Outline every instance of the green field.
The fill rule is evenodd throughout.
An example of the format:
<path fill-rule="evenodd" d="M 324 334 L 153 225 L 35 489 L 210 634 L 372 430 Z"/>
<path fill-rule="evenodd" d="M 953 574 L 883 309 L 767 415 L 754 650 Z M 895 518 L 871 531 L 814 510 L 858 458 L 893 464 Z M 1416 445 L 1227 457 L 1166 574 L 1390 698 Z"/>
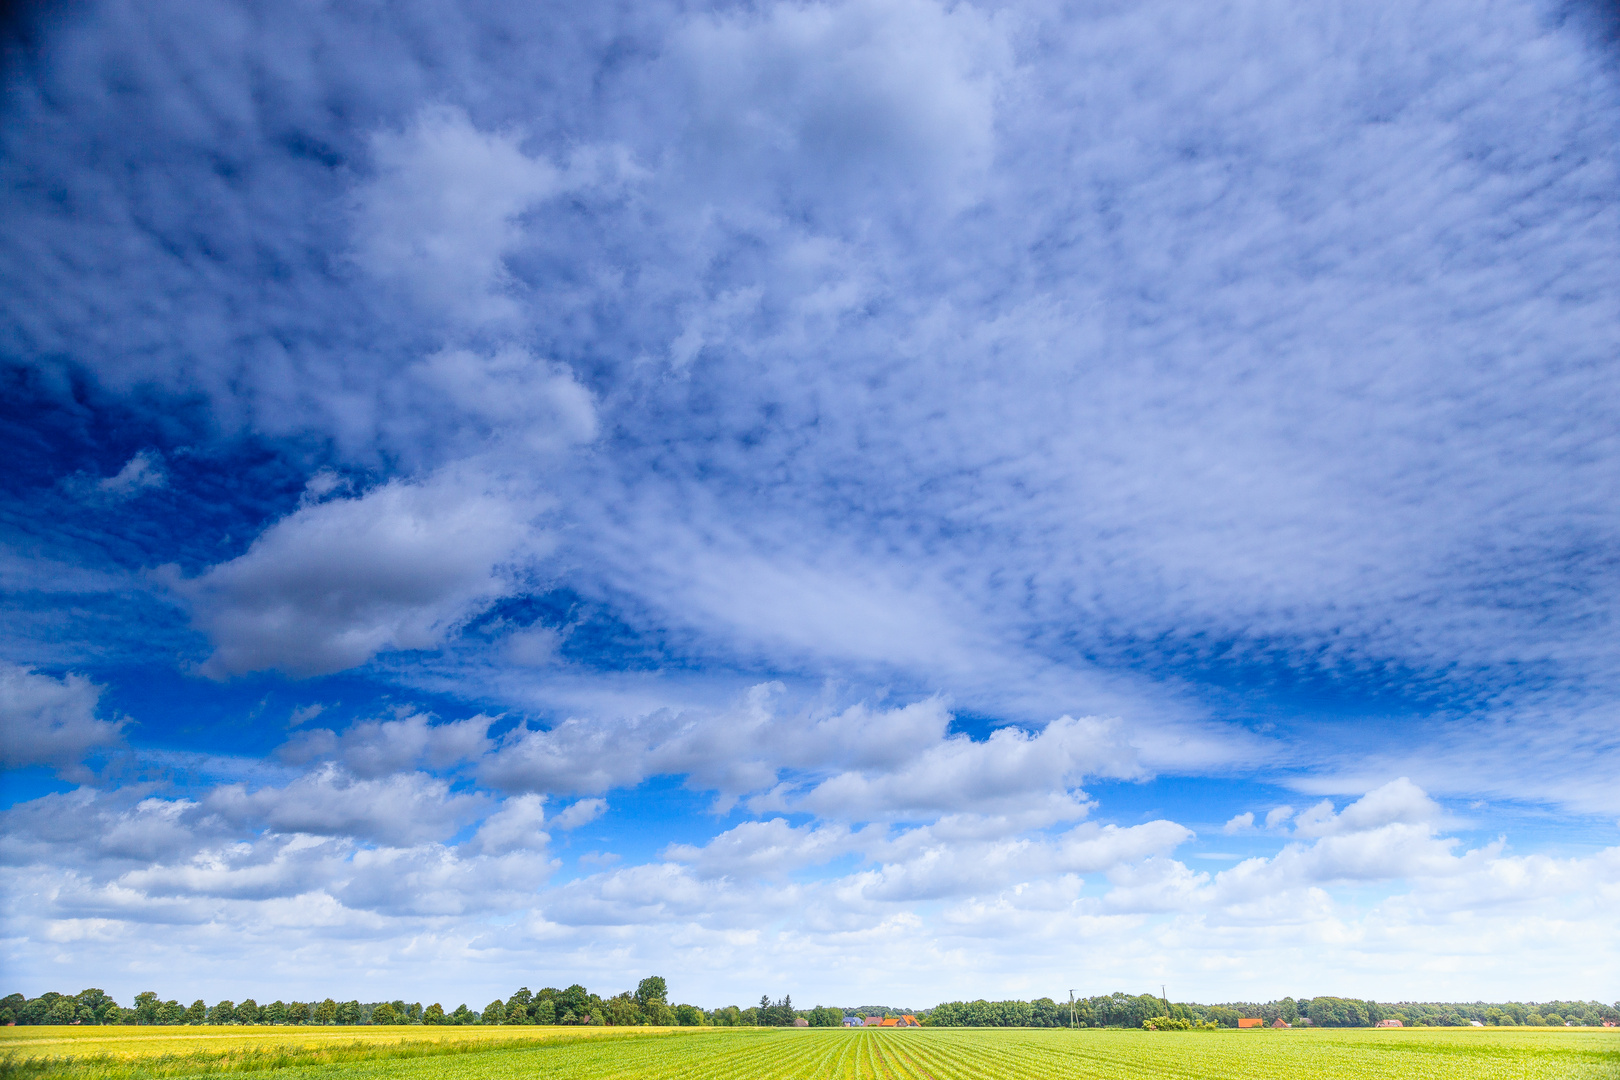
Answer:
<path fill-rule="evenodd" d="M 902 1031 L 730 1029 L 424 1028 L 31 1028 L 0 1029 L 0 1077 L 78 1077 L 112 1080 L 251 1072 L 286 1080 L 293 1078 L 439 1080 L 927 1080 L 1079 1080 L 1083 1078 L 1273 1078 L 1277 1080 L 1328 1080 L 1460 1078 L 1471 1080 L 1620 1079 L 1620 1033 L 1601 1029 L 1457 1029 L 1146 1032 L 1125 1030 L 945 1029 Z"/>

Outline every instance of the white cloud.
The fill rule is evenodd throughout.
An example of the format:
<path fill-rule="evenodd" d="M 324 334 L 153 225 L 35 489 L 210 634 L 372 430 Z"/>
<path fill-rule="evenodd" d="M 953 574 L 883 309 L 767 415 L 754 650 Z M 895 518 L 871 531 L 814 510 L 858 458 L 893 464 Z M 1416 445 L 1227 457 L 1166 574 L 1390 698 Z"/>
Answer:
<path fill-rule="evenodd" d="M 597 819 L 608 809 L 608 802 L 603 799 L 579 799 L 554 816 L 553 823 L 555 828 L 566 831 L 579 828 Z"/>
<path fill-rule="evenodd" d="M 1391 824 L 1427 826 L 1440 823 L 1443 813 L 1440 806 L 1408 778 L 1401 777 L 1369 792 L 1336 814 L 1332 802 L 1325 800 L 1301 812 L 1295 820 L 1294 829 L 1296 834 L 1309 837 L 1338 835 L 1365 831 Z"/>
<path fill-rule="evenodd" d="M 926 746 L 897 769 L 881 771 L 846 771 L 822 781 L 802 794 L 779 794 L 758 804 L 777 802 L 833 818 L 858 818 L 922 812 L 974 811 L 984 813 L 1006 812 L 1077 785 L 1085 774 L 1132 778 L 1146 774 L 1117 720 L 1063 716 L 1034 734 L 1011 728 L 998 729 L 981 743 L 960 735 Z"/>
<path fill-rule="evenodd" d="M 397 719 L 381 721 L 358 721 L 339 734 L 329 729 L 316 729 L 298 733 L 276 752 L 281 761 L 297 765 L 316 760 L 335 760 L 355 776 L 373 778 L 424 767 L 440 771 L 481 757 L 491 746 L 486 734 L 494 719 L 482 715 L 456 722 L 434 724 L 424 714 L 408 713 Z"/>
<path fill-rule="evenodd" d="M 87 753 L 120 745 L 126 719 L 102 720 L 96 716 L 102 689 L 81 675 L 70 674 L 55 678 L 0 660 L 0 764 L 9 769 L 45 764 L 72 778 L 87 778 L 89 774 L 82 763 Z"/>
<path fill-rule="evenodd" d="M 125 500 L 133 498 L 144 491 L 167 486 L 167 479 L 161 459 L 153 450 L 142 450 L 133 456 L 114 476 L 101 479 L 94 484 L 96 492 L 103 497 L 114 500 Z"/>
<path fill-rule="evenodd" d="M 393 480 L 357 498 L 341 498 L 301 508 L 264 531 L 243 556 L 213 567 L 195 579 L 167 578 L 172 589 L 188 603 L 195 623 L 208 634 L 215 650 L 202 669 L 213 678 L 273 667 L 295 675 L 325 674 L 362 664 L 383 649 L 433 649 L 453 624 L 510 587 L 498 567 L 534 538 L 521 506 L 476 487 L 477 480 L 445 472 L 418 483 Z"/>
<path fill-rule="evenodd" d="M 1222 831 L 1229 835 L 1253 828 L 1256 816 L 1251 812 L 1245 812 L 1231 818 L 1223 827 Z"/>
<path fill-rule="evenodd" d="M 560 191 L 564 183 L 557 167 L 523 154 L 518 134 L 480 132 L 461 109 L 440 106 L 423 109 L 404 131 L 376 133 L 370 147 L 377 174 L 355 193 L 357 261 L 375 276 L 400 283 L 418 300 L 458 320 L 473 324 L 515 317 L 517 308 L 503 290 L 508 280 L 502 260 L 522 235 L 515 218 L 534 202 Z"/>
<path fill-rule="evenodd" d="M 689 167 L 734 192 L 740 175 L 758 184 L 764 177 L 787 187 L 806 202 L 860 198 L 875 181 L 904 187 L 908 194 L 964 201 L 993 153 L 996 75 L 1012 58 L 1002 30 L 974 7 L 913 0 L 849 3 L 776 4 L 740 13 L 692 15 L 674 35 L 671 52 L 689 89 L 683 113 Z"/>
<path fill-rule="evenodd" d="M 418 773 L 400 774 L 373 779 L 355 778 L 334 765 L 324 765 L 282 787 L 262 787 L 252 790 L 240 783 L 216 787 L 200 804 L 202 811 L 217 815 L 234 827 L 326 836 L 355 837 L 399 846 L 448 838 L 487 809 L 490 799 L 480 794 L 453 794 L 444 780 Z"/>
<path fill-rule="evenodd" d="M 1265 817 L 1265 828 L 1270 829 L 1276 829 L 1285 824 L 1294 815 L 1294 807 L 1287 805 L 1282 805 L 1269 810 Z"/>

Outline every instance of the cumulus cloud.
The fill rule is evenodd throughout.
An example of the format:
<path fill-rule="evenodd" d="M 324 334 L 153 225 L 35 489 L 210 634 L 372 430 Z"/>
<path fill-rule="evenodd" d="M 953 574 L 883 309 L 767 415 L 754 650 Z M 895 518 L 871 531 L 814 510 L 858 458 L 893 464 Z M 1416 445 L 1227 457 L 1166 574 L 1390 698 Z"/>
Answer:
<path fill-rule="evenodd" d="M 83 780 L 91 775 L 82 763 L 87 754 L 121 744 L 126 719 L 104 720 L 96 716 L 103 688 L 80 675 L 69 674 L 56 678 L 15 664 L 0 662 L 0 762 L 6 769 L 45 764 L 72 778 Z"/>
<path fill-rule="evenodd" d="M 515 218 L 532 203 L 560 190 L 563 182 L 556 167 L 523 154 L 518 134 L 478 131 L 464 111 L 448 105 L 424 108 L 403 131 L 382 131 L 372 136 L 371 153 L 376 174 L 356 192 L 356 260 L 373 275 L 403 284 L 416 300 L 435 307 L 461 321 L 477 323 L 514 316 L 516 307 L 500 290 L 508 280 L 501 260 L 522 235 Z"/>
<path fill-rule="evenodd" d="M 859 199 L 877 182 L 887 194 L 900 185 L 910 194 L 964 200 L 993 153 L 996 75 L 1013 61 L 1003 29 L 975 8 L 914 0 L 892 3 L 847 0 L 841 3 L 779 4 L 724 14 L 693 13 L 672 35 L 671 57 L 687 87 L 685 147 L 707 180 L 736 194 L 739 176 L 785 186 L 812 206 L 834 198 Z"/>
<path fill-rule="evenodd" d="M 1244 812 L 1233 817 L 1224 824 L 1222 831 L 1229 835 L 1253 828 L 1256 816 L 1251 812 Z"/>
<path fill-rule="evenodd" d="M 215 647 L 202 672 L 215 678 L 272 667 L 296 675 L 324 674 L 362 664 L 383 649 L 433 649 L 449 627 L 510 587 L 499 568 L 532 533 L 519 506 L 487 492 L 463 487 L 455 475 L 439 475 L 421 483 L 393 480 L 359 497 L 334 499 L 299 509 L 268 528 L 243 555 L 189 580 L 171 574 L 169 582 Z"/>
<path fill-rule="evenodd" d="M 762 807 L 774 801 L 834 818 L 962 810 L 991 813 L 1023 806 L 1032 795 L 1039 797 L 1074 786 L 1087 774 L 1132 777 L 1145 774 L 1115 720 L 1063 716 L 1034 734 L 1011 728 L 999 729 L 981 743 L 962 736 L 942 740 L 906 761 L 903 766 L 882 772 L 849 770 L 822 781 L 802 794 L 779 792 L 759 802 Z"/>
<path fill-rule="evenodd" d="M 351 837 L 397 845 L 447 839 L 488 807 L 490 799 L 480 794 L 454 794 L 444 780 L 415 772 L 370 779 L 355 777 L 334 765 L 325 765 L 280 787 L 249 788 L 246 784 L 225 785 L 213 790 L 200 804 L 203 811 L 214 814 L 235 827 L 314 835 Z"/>
<path fill-rule="evenodd" d="M 426 715 L 408 712 L 395 720 L 365 720 L 350 725 L 340 734 L 330 729 L 319 728 L 299 733 L 276 751 L 279 759 L 298 766 L 316 760 L 336 761 L 356 777 L 373 778 L 423 767 L 440 770 L 480 758 L 491 746 L 486 734 L 494 719 L 480 715 L 466 720 L 436 724 Z"/>

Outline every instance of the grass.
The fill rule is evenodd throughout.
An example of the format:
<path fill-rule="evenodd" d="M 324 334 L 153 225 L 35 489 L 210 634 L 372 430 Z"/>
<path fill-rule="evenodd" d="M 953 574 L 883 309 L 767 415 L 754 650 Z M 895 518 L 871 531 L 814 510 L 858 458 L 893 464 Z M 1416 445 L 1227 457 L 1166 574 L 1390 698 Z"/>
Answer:
<path fill-rule="evenodd" d="M 22 1028 L 0 1029 L 0 1077 L 122 1080 L 274 1070 L 276 1080 L 615 1080 L 1203 1080 L 1620 1080 L 1620 1033 L 1598 1029 L 1451 1029 L 1168 1032 L 1096 1030 L 941 1029 L 914 1031 L 515 1028 Z"/>

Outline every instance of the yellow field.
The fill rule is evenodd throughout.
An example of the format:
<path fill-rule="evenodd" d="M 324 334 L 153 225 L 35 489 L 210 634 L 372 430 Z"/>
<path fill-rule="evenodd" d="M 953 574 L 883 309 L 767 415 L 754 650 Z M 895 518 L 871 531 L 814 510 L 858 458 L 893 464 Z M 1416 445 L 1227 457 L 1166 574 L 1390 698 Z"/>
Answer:
<path fill-rule="evenodd" d="M 523 1026 L 221 1026 L 104 1026 L 30 1026 L 0 1027 L 0 1055 L 42 1057 L 107 1056 L 126 1061 L 170 1055 L 197 1055 L 273 1049 L 304 1050 L 339 1047 L 383 1048 L 402 1044 L 472 1048 L 585 1037 L 609 1037 L 696 1029 Z"/>
<path fill-rule="evenodd" d="M 22 1028 L 0 1029 L 0 1076 L 121 1080 L 247 1072 L 269 1073 L 276 1080 L 773 1080 L 1353 1080 L 1620 1080 L 1620 1031 L 1599 1029 L 1527 1028 L 1166 1032 L 1115 1030 L 1009 1029 L 837 1030 L 583 1028 Z"/>

